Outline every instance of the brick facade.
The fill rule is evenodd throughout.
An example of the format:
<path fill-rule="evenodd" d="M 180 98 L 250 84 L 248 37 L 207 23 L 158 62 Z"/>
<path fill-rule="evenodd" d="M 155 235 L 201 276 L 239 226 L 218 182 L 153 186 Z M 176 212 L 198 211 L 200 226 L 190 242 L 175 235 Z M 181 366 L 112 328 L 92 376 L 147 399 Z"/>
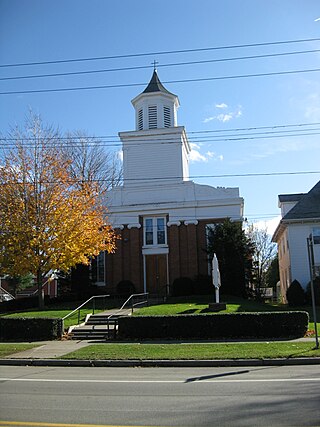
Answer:
<path fill-rule="evenodd" d="M 168 256 L 168 281 L 169 287 L 177 277 L 188 277 L 193 279 L 199 275 L 208 275 L 208 262 L 206 250 L 206 224 L 212 224 L 218 220 L 211 220 L 200 220 L 197 225 L 191 224 L 172 225 L 167 228 Z M 122 280 L 130 280 L 135 286 L 136 292 L 144 292 L 144 263 L 142 251 L 143 241 L 143 229 L 134 228 L 128 229 L 126 225 L 123 230 L 118 231 L 120 237 L 117 244 L 117 249 L 115 253 L 106 255 L 106 280 L 107 292 L 116 293 L 117 284 Z M 148 283 L 146 283 L 147 289 L 148 292 Z"/>

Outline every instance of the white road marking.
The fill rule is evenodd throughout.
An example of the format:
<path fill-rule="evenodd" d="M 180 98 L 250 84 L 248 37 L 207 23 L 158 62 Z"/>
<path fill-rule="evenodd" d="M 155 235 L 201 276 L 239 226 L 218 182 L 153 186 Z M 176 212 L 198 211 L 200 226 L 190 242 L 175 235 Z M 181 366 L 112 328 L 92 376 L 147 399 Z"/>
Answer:
<path fill-rule="evenodd" d="M 320 382 L 320 378 L 296 378 L 262 379 L 204 379 L 198 378 L 200 379 L 172 380 L 106 380 L 84 379 L 56 379 L 34 378 L 0 378 L 0 381 L 21 382 L 53 382 L 60 383 L 58 382 L 69 383 L 107 383 L 140 384 L 175 383 L 179 384 L 206 383 L 252 383 L 275 382 L 305 382 L 309 381 L 314 382 Z"/>

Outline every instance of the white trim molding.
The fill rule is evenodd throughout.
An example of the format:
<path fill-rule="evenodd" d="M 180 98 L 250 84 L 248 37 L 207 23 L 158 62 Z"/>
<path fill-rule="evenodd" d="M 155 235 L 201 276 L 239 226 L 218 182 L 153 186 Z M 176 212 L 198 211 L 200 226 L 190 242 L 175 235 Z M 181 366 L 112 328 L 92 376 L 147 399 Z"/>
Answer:
<path fill-rule="evenodd" d="M 176 226 L 180 226 L 181 225 L 181 221 L 168 221 L 167 224 L 168 227 L 170 227 L 174 225 Z"/>
<path fill-rule="evenodd" d="M 198 225 L 198 220 L 195 219 L 193 220 L 184 221 L 184 224 L 187 225 Z"/>
<path fill-rule="evenodd" d="M 127 227 L 129 230 L 133 228 L 141 229 L 139 228 L 141 228 L 141 224 L 139 223 L 131 223 L 133 224 L 128 224 Z"/>
<path fill-rule="evenodd" d="M 118 224 L 111 227 L 114 229 L 118 229 L 123 230 L 124 229 L 124 225 L 120 224 Z"/>

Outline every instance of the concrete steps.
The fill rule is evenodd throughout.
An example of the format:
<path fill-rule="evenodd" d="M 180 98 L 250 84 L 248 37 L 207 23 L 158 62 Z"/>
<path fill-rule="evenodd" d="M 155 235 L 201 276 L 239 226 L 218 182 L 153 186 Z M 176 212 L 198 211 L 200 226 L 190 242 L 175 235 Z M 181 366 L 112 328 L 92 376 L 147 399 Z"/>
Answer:
<path fill-rule="evenodd" d="M 123 314 L 101 313 L 93 315 L 88 316 L 84 324 L 73 327 L 69 330 L 69 335 L 71 339 L 78 340 L 102 340 L 115 339 L 117 334 L 118 326 L 118 321 L 119 317 L 130 315 L 130 311 L 126 310 Z"/>

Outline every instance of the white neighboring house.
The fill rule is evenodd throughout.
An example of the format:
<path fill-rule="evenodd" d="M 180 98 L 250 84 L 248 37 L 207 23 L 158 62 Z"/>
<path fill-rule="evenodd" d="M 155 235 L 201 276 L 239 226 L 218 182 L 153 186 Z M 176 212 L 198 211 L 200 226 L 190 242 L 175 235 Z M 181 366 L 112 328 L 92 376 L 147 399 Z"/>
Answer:
<path fill-rule="evenodd" d="M 287 289 L 293 280 L 297 280 L 305 290 L 310 280 L 310 273 L 307 244 L 307 238 L 311 235 L 313 239 L 314 257 L 316 274 L 320 276 L 320 180 L 308 193 L 292 194 L 286 194 L 277 196 L 279 201 L 278 205 L 281 209 L 281 214 L 282 218 L 277 228 L 274 233 L 272 240 L 277 243 L 278 247 L 280 280 L 281 292 L 284 302 Z"/>

